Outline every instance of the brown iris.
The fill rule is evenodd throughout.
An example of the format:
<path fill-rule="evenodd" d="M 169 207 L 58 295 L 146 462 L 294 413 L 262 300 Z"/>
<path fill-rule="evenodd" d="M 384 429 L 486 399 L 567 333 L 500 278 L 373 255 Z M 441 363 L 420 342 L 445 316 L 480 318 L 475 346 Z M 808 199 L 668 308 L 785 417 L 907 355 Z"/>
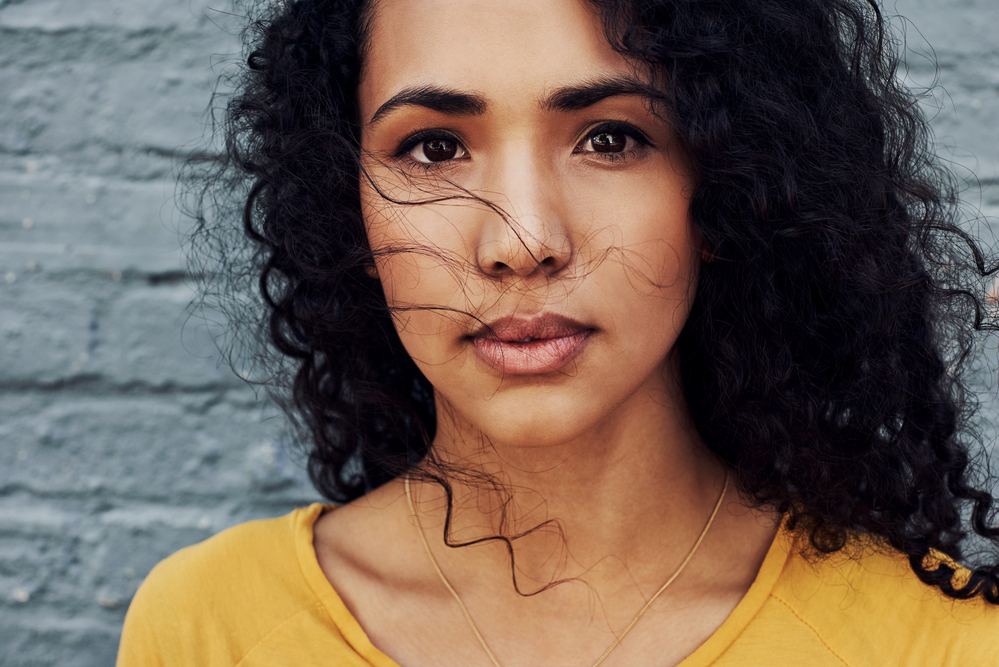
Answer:
<path fill-rule="evenodd" d="M 455 157 L 457 153 L 457 142 L 443 138 L 434 138 L 424 141 L 423 146 L 423 152 L 427 159 L 432 162 L 440 162 L 449 160 Z"/>
<path fill-rule="evenodd" d="M 595 152 L 611 153 L 624 151 L 628 139 L 623 133 L 615 132 L 600 132 L 592 135 L 591 140 L 592 145 Z"/>

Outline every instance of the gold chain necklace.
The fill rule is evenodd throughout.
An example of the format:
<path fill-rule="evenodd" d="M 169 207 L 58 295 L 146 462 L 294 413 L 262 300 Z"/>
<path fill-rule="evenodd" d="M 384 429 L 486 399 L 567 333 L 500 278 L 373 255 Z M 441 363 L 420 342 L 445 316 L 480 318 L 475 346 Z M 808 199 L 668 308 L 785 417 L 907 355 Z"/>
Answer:
<path fill-rule="evenodd" d="M 694 555 L 710 528 L 720 508 L 727 491 L 729 478 L 726 469 L 723 487 L 709 518 L 697 539 L 679 566 L 662 586 L 642 607 L 625 628 L 591 667 L 599 667 L 638 622 L 655 601 L 673 582 L 683 571 Z M 404 480 L 405 492 L 409 508 L 425 551 L 439 578 L 458 604 L 467 622 L 484 651 L 495 667 L 502 667 L 481 634 L 465 605 L 443 573 L 429 546 L 413 502 L 410 489 L 410 480 L 408 476 Z"/>

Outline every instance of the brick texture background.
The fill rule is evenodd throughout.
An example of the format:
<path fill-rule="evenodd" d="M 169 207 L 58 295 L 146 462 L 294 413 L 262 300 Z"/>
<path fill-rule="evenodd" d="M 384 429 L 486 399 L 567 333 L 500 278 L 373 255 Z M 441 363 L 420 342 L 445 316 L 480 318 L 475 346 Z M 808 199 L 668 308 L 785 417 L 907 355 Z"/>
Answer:
<path fill-rule="evenodd" d="M 279 514 L 316 499 L 288 445 L 283 417 L 220 364 L 208 323 L 185 314 L 192 295 L 177 235 L 185 223 L 175 207 L 173 180 L 179 157 L 206 144 L 204 111 L 222 63 L 232 62 L 239 49 L 226 0 L 0 0 L 0 631 L 0 665 L 100 667 L 113 664 L 125 608 L 142 578 L 158 559 L 240 521 Z M 910 76 L 915 84 L 942 86 L 926 104 L 942 151 L 969 182 L 968 202 L 992 219 L 999 217 L 999 190 L 994 185 L 999 157 L 999 48 L 993 27 L 999 24 L 999 4 L 993 0 L 899 0 L 887 9 L 909 17 Z M 984 387 L 986 439 L 991 443 L 994 387 Z"/>

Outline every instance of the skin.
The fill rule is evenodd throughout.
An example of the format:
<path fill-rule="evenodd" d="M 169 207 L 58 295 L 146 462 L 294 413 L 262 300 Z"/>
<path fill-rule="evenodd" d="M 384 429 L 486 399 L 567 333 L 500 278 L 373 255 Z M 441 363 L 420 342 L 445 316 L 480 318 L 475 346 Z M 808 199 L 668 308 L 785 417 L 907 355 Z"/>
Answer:
<path fill-rule="evenodd" d="M 590 665 L 685 558 L 718 498 L 726 472 L 699 441 L 684 402 L 674 347 L 696 290 L 702 242 L 689 217 L 690 179 L 667 122 L 650 113 L 639 94 L 612 95 L 577 110 L 557 110 L 544 103 L 556 90 L 614 77 L 644 78 L 607 44 L 596 16 L 575 0 L 384 0 L 374 16 L 365 73 L 358 90 L 367 173 L 361 193 L 370 243 L 401 340 L 434 387 L 440 424 L 433 445 L 436 456 L 464 469 L 488 471 L 504 484 L 500 493 L 455 479 L 452 539 L 462 541 L 526 530 L 552 518 L 555 523 L 513 542 L 520 592 L 533 592 L 558 579 L 571 579 L 528 598 L 514 590 L 506 548 L 494 542 L 451 550 L 442 543 L 443 495 L 435 485 L 413 482 L 413 493 L 431 549 L 502 664 Z M 314 541 L 319 564 L 375 645 L 402 665 L 490 665 L 487 658 L 425 555 L 398 480 L 319 518 Z M 715 631 L 750 587 L 774 535 L 773 521 L 744 508 L 731 486 L 720 513 L 694 559 L 604 665 L 676 665 Z M 512 376 L 481 361 L 468 334 L 484 321 L 546 313 L 572 317 L 591 332 L 578 356 L 557 371 Z M 448 113 L 415 105 L 398 106 L 371 122 L 378 109 L 399 92 L 414 86 L 437 86 L 478 96 L 477 113 Z M 405 141 L 428 128 L 454 138 L 453 158 L 422 169 L 437 145 Z M 616 125 L 613 158 L 596 150 L 608 121 L 634 128 L 632 140 Z M 465 198 L 411 206 L 397 202 L 426 200 L 429 195 L 471 193 L 492 205 Z"/>

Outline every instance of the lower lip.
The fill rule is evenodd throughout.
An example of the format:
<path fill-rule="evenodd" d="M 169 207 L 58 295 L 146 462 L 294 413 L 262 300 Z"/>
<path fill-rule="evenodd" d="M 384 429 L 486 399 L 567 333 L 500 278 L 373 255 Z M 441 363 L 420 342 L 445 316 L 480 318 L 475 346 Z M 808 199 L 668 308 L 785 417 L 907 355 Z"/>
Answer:
<path fill-rule="evenodd" d="M 496 370 L 509 375 L 530 375 L 556 372 L 571 361 L 581 353 L 592 331 L 585 330 L 567 336 L 545 339 L 537 339 L 527 343 L 507 342 L 489 338 L 474 338 L 474 348 L 478 356 Z"/>

